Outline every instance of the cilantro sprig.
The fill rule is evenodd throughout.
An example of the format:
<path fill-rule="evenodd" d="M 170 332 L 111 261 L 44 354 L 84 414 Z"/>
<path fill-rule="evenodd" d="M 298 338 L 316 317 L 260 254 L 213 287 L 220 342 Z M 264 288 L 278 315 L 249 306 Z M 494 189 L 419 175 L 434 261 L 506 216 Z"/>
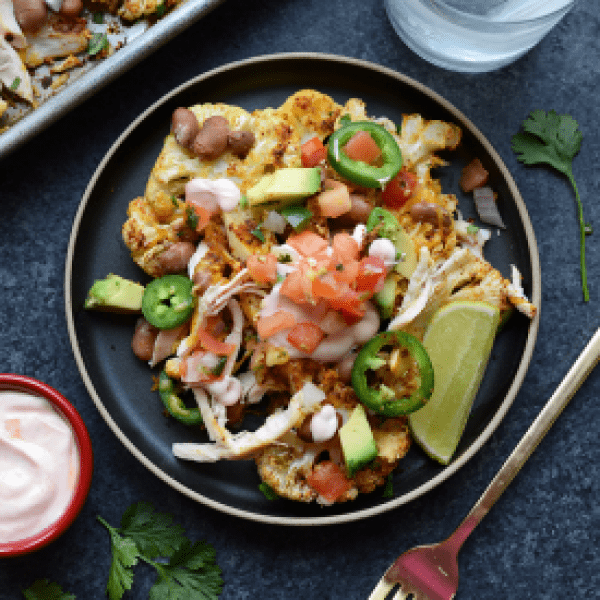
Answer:
<path fill-rule="evenodd" d="M 512 148 L 517 154 L 518 160 L 527 165 L 538 164 L 545 164 L 549 165 L 566 176 L 574 189 L 575 195 L 580 232 L 580 260 L 583 296 L 585 301 L 589 301 L 589 296 L 585 258 L 585 235 L 592 229 L 584 221 L 582 204 L 572 169 L 572 161 L 579 151 L 582 143 L 583 135 L 579 130 L 577 121 L 569 115 L 559 115 L 553 110 L 546 112 L 542 110 L 536 110 L 531 112 L 529 116 L 523 123 L 523 132 L 516 133 L 512 138 Z"/>
<path fill-rule="evenodd" d="M 110 600 L 120 600 L 125 592 L 132 588 L 134 573 L 132 568 L 141 561 L 153 567 L 157 572 L 158 577 L 149 594 L 150 600 L 169 598 L 176 600 L 216 600 L 222 588 L 221 570 L 215 563 L 215 550 L 205 542 L 190 542 L 184 535 L 183 529 L 178 525 L 173 525 L 171 515 L 155 513 L 152 505 L 145 503 L 136 503 L 124 512 L 119 529 L 110 525 L 99 515 L 98 520 L 109 532 L 111 541 L 112 559 L 107 586 L 107 592 Z M 169 559 L 166 563 L 157 561 L 159 557 Z"/>
<path fill-rule="evenodd" d="M 131 590 L 134 580 L 134 567 L 142 562 L 154 568 L 158 576 L 149 593 L 149 600 L 217 600 L 222 590 L 221 570 L 216 563 L 216 553 L 211 545 L 203 541 L 193 542 L 186 537 L 182 527 L 172 523 L 172 515 L 156 512 L 151 504 L 140 502 L 129 507 L 124 513 L 119 527 L 113 527 L 99 515 L 97 520 L 109 531 L 112 555 L 106 590 L 109 600 L 121 600 L 126 591 Z M 63 591 L 59 584 L 40 578 L 22 593 L 26 600 L 75 600 L 75 596 Z"/>

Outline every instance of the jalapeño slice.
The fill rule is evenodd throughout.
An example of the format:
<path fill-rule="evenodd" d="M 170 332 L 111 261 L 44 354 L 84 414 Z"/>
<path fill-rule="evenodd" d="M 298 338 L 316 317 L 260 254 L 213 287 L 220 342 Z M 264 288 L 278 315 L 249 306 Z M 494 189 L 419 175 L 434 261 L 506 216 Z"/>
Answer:
<path fill-rule="evenodd" d="M 356 121 L 346 123 L 331 135 L 328 142 L 328 160 L 331 166 L 345 178 L 364 187 L 373 188 L 383 188 L 401 169 L 403 160 L 401 151 L 394 137 L 381 125 L 368 121 Z M 343 148 L 353 135 L 359 131 L 365 131 L 371 136 L 381 151 L 382 163 L 379 167 L 358 160 L 353 160 L 344 153 Z"/>
<path fill-rule="evenodd" d="M 142 299 L 142 312 L 147 321 L 159 329 L 172 329 L 182 324 L 192 316 L 194 299 L 192 293 L 192 281 L 187 276 L 172 274 L 155 279 L 146 286 Z"/>
<path fill-rule="evenodd" d="M 389 417 L 396 417 L 410 413 L 423 407 L 433 390 L 434 374 L 432 365 L 428 353 L 416 337 L 402 331 L 388 331 L 379 334 L 364 345 L 356 357 L 351 374 L 352 386 L 360 401 L 367 407 L 381 415 Z M 367 375 L 369 371 L 378 371 L 386 368 L 388 361 L 381 356 L 380 352 L 385 345 L 407 350 L 410 356 L 416 363 L 419 373 L 420 385 L 412 394 L 398 397 L 391 387 L 382 382 L 370 383 Z"/>
<path fill-rule="evenodd" d="M 187 408 L 181 398 L 177 395 L 173 381 L 164 370 L 160 372 L 159 379 L 158 388 L 160 395 L 162 401 L 169 414 L 179 421 L 187 425 L 194 425 L 202 423 L 203 421 L 199 408 Z"/>

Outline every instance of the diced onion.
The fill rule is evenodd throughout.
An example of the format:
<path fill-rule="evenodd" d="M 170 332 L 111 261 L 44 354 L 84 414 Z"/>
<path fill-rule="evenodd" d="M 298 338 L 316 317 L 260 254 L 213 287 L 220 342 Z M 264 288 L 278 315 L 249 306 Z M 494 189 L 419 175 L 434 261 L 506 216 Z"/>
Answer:
<path fill-rule="evenodd" d="M 279 234 L 283 234 L 285 230 L 286 225 L 286 221 L 284 217 L 275 211 L 269 211 L 265 219 L 262 224 L 265 228 L 275 233 Z"/>
<path fill-rule="evenodd" d="M 324 392 L 318 387 L 314 384 L 310 382 L 306 382 L 298 393 L 298 394 L 302 394 L 303 404 L 305 406 L 313 406 L 325 400 L 326 396 Z"/>
<path fill-rule="evenodd" d="M 473 192 L 476 208 L 480 218 L 484 222 L 504 229 L 505 227 L 501 216 L 498 210 L 494 197 L 494 192 L 490 187 L 486 186 L 474 189 Z"/>

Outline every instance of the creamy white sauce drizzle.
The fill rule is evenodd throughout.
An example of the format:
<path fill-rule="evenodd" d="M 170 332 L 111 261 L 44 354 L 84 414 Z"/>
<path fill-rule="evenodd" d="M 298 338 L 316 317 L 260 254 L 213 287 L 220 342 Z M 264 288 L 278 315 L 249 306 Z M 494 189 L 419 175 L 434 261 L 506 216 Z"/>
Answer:
<path fill-rule="evenodd" d="M 55 522 L 64 512 L 74 495 L 75 485 L 79 475 L 77 446 L 73 432 L 69 424 L 45 399 L 19 391 L 0 391 L 0 543 L 14 542 L 37 534 Z"/>
<path fill-rule="evenodd" d="M 234 210 L 238 205 L 241 198 L 241 192 L 237 185 L 231 180 L 224 178 L 213 180 L 199 178 L 195 178 L 186 183 L 185 188 L 185 197 L 186 201 L 195 202 L 205 207 L 209 212 L 213 212 L 219 209 L 224 212 L 228 212 Z"/>
<path fill-rule="evenodd" d="M 337 410 L 330 404 L 326 404 L 321 409 L 312 416 L 310 423 L 310 429 L 314 442 L 323 442 L 332 438 L 336 432 L 338 427 Z"/>
<path fill-rule="evenodd" d="M 398 262 L 396 256 L 397 251 L 395 246 L 392 241 L 386 238 L 378 238 L 372 241 L 368 250 L 368 256 L 379 258 L 383 261 L 388 270 Z"/>

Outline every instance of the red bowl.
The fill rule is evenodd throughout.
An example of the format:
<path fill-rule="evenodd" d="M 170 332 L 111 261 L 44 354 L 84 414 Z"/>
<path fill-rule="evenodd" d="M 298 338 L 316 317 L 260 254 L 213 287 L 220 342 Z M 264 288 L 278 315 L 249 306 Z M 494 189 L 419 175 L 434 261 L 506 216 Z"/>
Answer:
<path fill-rule="evenodd" d="M 32 536 L 12 542 L 6 542 L 0 543 L 0 558 L 25 554 L 40 549 L 59 537 L 73 522 L 80 512 L 86 500 L 91 484 L 93 468 L 93 453 L 90 437 L 84 422 L 75 407 L 63 396 L 56 390 L 44 383 L 29 377 L 15 374 L 0 373 L 0 390 L 15 390 L 35 395 L 45 399 L 68 420 L 74 434 L 79 453 L 79 475 L 74 494 L 62 515 L 52 524 Z"/>

